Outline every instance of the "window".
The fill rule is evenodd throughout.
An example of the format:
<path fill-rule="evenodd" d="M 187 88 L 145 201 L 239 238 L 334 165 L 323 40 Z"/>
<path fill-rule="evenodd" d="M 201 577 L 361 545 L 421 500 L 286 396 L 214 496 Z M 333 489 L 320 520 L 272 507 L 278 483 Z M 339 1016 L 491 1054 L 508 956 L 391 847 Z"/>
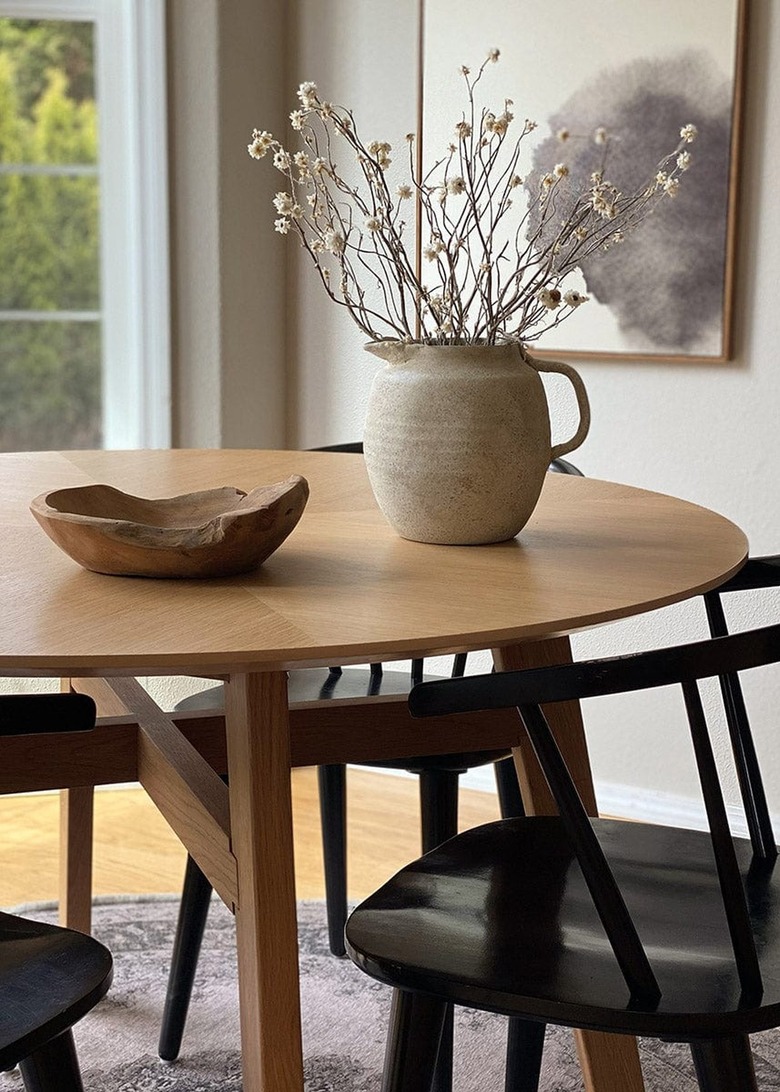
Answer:
<path fill-rule="evenodd" d="M 0 0 L 0 451 L 45 448 L 167 446 L 169 442 L 169 345 L 163 0 L 52 0 Z"/>

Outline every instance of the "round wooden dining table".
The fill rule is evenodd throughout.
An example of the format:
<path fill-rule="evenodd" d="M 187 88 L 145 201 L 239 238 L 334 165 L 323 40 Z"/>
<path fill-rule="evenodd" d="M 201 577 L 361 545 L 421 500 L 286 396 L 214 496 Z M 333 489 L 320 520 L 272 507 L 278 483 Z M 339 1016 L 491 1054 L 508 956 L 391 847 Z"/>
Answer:
<path fill-rule="evenodd" d="M 675 498 L 616 483 L 549 474 L 533 518 L 515 540 L 479 547 L 434 546 L 403 540 L 388 526 L 374 502 L 361 456 L 327 453 L 220 450 L 158 450 L 3 454 L 0 463 L 0 675 L 63 678 L 68 686 L 94 693 L 106 715 L 89 742 L 51 736 L 5 740 L 0 792 L 49 787 L 77 795 L 104 783 L 139 779 L 236 916 L 244 1092 L 302 1092 L 302 1076 L 290 780 L 290 766 L 512 745 L 528 812 L 549 812 L 552 801 L 516 717 L 441 718 L 400 727 L 379 715 L 366 720 L 364 703 L 327 711 L 288 708 L 287 670 L 490 648 L 499 670 L 570 660 L 568 634 L 677 602 L 716 586 L 740 568 L 747 555 L 746 537 L 731 521 L 705 508 Z M 139 497 L 166 497 L 222 486 L 250 489 L 302 474 L 311 487 L 307 509 L 293 533 L 258 570 L 239 576 L 201 580 L 125 578 L 84 571 L 47 538 L 28 511 L 31 499 L 45 491 L 102 482 Z M 153 675 L 189 675 L 226 680 L 225 720 L 172 717 L 161 711 L 133 679 Z M 633 1041 L 581 1032 L 579 1046 L 588 1091 L 633 1092 L 643 1088 Z M 554 711 L 552 725 L 588 810 L 596 809 L 579 708 L 563 704 Z M 220 778 L 220 761 L 229 773 L 229 790 Z"/>

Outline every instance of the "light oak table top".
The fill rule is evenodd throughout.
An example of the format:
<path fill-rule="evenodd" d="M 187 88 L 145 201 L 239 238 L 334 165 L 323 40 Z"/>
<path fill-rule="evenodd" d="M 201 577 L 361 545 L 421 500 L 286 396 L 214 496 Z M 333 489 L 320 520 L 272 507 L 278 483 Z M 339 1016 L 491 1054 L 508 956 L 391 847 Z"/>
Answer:
<path fill-rule="evenodd" d="M 447 547 L 405 542 L 392 531 L 375 506 L 361 457 L 340 453 L 218 451 L 77 452 L 0 455 L 0 612 L 0 674 L 170 674 L 191 671 L 264 670 L 395 658 L 460 649 L 496 647 L 520 640 L 563 634 L 672 603 L 713 586 L 739 568 L 748 552 L 745 536 L 734 524 L 706 509 L 667 496 L 601 481 L 549 474 L 536 513 L 517 539 L 489 547 Z M 162 497 L 225 485 L 248 489 L 286 477 L 299 472 L 310 481 L 311 499 L 296 530 L 258 571 L 242 576 L 207 581 L 116 578 L 83 571 L 49 540 L 27 510 L 31 498 L 47 490 L 101 481 L 138 496 Z"/>
<path fill-rule="evenodd" d="M 536 513 L 517 539 L 493 547 L 440 547 L 401 540 L 376 509 L 361 457 L 335 453 L 231 451 L 133 451 L 0 455 L 0 675 L 70 676 L 73 688 L 104 690 L 107 684 L 94 676 L 173 674 L 225 675 L 226 718 L 215 730 L 222 757 L 211 761 L 193 744 L 185 726 L 170 719 L 131 678 L 115 678 L 111 695 L 132 716 L 100 725 L 86 745 L 63 737 L 31 737 L 5 749 L 7 792 L 29 787 L 29 771 L 49 771 L 48 787 L 65 787 L 65 906 L 89 918 L 90 876 L 83 849 L 91 842 L 91 785 L 138 778 L 236 916 L 244 1092 L 303 1092 L 289 766 L 383 756 L 370 748 L 419 745 L 419 727 L 409 720 L 404 699 L 365 712 L 367 698 L 350 708 L 327 701 L 289 710 L 286 668 L 396 659 L 441 652 L 491 648 L 499 670 L 569 660 L 568 633 L 675 602 L 716 586 L 744 563 L 748 544 L 738 527 L 713 512 L 673 498 L 607 482 L 548 474 Z M 203 581 L 123 578 L 84 572 L 46 537 L 27 509 L 34 496 L 54 489 L 102 482 L 141 497 L 164 497 L 228 485 L 249 491 L 293 474 L 308 478 L 312 495 L 298 527 L 261 569 L 248 575 Z M 577 1032 L 586 1092 L 642 1092 L 636 1044 L 625 1037 Z M 595 800 L 581 719 L 575 703 L 558 703 L 549 720 L 587 809 L 594 814 Z M 512 746 L 528 814 L 550 813 L 551 797 L 517 718 L 512 712 L 500 746 Z M 479 749 L 498 743 L 483 715 L 426 722 L 426 750 Z M 229 790 L 217 775 L 217 761 L 229 774 Z M 384 758 L 412 753 L 406 749 L 385 751 Z"/>

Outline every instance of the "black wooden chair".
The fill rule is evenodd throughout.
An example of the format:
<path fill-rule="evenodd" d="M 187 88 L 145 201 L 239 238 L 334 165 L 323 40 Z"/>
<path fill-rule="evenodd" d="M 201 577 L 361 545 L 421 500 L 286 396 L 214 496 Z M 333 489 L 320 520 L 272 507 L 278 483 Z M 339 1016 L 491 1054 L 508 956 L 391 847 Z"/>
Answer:
<path fill-rule="evenodd" d="M 422 684 L 410 694 L 410 708 L 415 716 L 517 707 L 557 802 L 561 816 L 506 819 L 460 834 L 404 869 L 352 913 L 346 928 L 347 949 L 354 962 L 375 979 L 396 987 L 382 1092 L 429 1092 L 442 1024 L 449 1006 L 459 1004 L 527 1020 L 690 1043 L 701 1092 L 751 1092 L 756 1086 L 747 1034 L 780 1025 L 780 877 L 762 782 L 737 672 L 780 662 L 780 625 L 626 657 Z M 542 711 L 549 703 L 680 684 L 711 832 L 587 818 Z M 731 839 L 697 680 L 718 676 L 751 838 Z M 750 561 L 741 574 L 705 598 L 712 632 L 726 632 L 721 597 L 726 592 L 780 585 L 780 558 Z"/>
<path fill-rule="evenodd" d="M 0 912 L 0 1071 L 19 1067 L 27 1092 L 84 1092 L 71 1029 L 106 994 L 112 979 L 112 957 L 106 948 L 90 937 L 74 931 Z M 95 724 L 95 706 L 91 699 L 77 694 L 40 694 L 0 697 L 0 737 L 7 735 L 90 730 Z"/>
<path fill-rule="evenodd" d="M 371 766 L 406 770 L 419 776 L 422 847 L 424 853 L 458 832 L 458 784 L 460 775 L 473 768 L 494 763 L 501 813 L 505 816 L 524 814 L 513 762 L 508 751 L 483 751 L 364 763 Z M 193 859 L 188 857 L 158 1049 L 161 1059 L 175 1060 L 180 1050 L 212 890 L 211 886 Z M 318 766 L 318 774 L 329 942 L 333 955 L 344 956 L 344 927 L 347 917 L 346 765 Z M 357 698 L 406 693 L 424 677 L 424 662 L 413 660 L 411 674 L 384 670 L 382 664 L 371 664 L 366 671 L 333 667 L 326 671 L 291 671 L 288 693 L 290 703 L 320 699 Z M 223 688 L 219 685 L 178 703 L 176 711 L 223 708 Z M 444 1038 L 441 1067 L 434 1092 L 447 1092 L 451 1085 L 451 1028 Z M 557 459 L 550 464 L 550 472 L 579 476 L 583 473 L 567 460 Z M 361 442 L 323 447 L 316 450 L 362 453 Z M 452 676 L 457 677 L 465 672 L 466 654 L 453 657 Z"/>

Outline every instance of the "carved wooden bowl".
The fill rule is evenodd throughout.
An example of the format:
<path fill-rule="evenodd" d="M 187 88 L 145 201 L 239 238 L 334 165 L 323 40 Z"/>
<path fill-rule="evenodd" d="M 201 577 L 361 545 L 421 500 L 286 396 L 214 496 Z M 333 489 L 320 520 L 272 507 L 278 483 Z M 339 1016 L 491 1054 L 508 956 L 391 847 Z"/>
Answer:
<path fill-rule="evenodd" d="M 279 547 L 295 527 L 308 501 L 309 487 L 305 478 L 295 475 L 283 481 L 254 489 L 248 494 L 231 486 L 164 499 L 143 499 L 102 484 L 57 490 L 37 496 L 30 505 L 31 512 L 52 540 L 75 561 L 88 570 L 113 575 L 176 578 L 195 578 L 225 576 L 248 571 L 259 566 Z"/>

